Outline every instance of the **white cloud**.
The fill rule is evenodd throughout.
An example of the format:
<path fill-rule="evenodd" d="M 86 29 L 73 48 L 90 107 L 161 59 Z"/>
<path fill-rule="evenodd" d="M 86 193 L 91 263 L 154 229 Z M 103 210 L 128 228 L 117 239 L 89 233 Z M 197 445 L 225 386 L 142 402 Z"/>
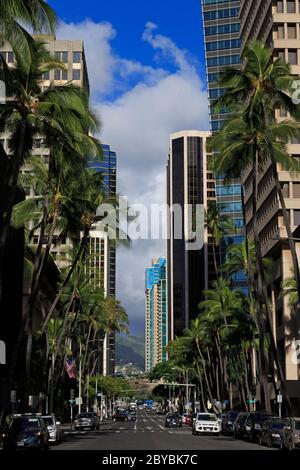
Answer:
<path fill-rule="evenodd" d="M 130 204 L 164 203 L 165 190 L 165 166 L 168 152 L 169 134 L 176 131 L 186 129 L 208 129 L 208 116 L 207 93 L 204 89 L 204 81 L 199 77 L 195 65 L 195 60 L 190 58 L 188 53 L 182 50 L 169 38 L 157 33 L 157 25 L 147 22 L 142 38 L 152 47 L 157 66 L 150 65 L 120 57 L 112 50 L 111 43 L 116 33 L 112 25 L 105 23 L 96 24 L 88 20 L 78 25 L 62 24 L 57 37 L 83 38 L 85 46 L 92 92 L 102 94 L 103 98 L 92 104 L 99 114 L 103 124 L 101 136 L 102 141 L 111 145 L 118 155 L 118 191 L 128 197 Z M 130 251 L 120 249 L 118 256 L 118 296 L 128 310 L 132 322 L 138 321 L 140 327 L 144 322 L 144 271 L 154 257 L 164 254 L 165 242 L 161 241 L 137 241 Z M 109 100 L 109 96 L 114 91 L 124 89 L 117 99 Z M 169 61 L 173 72 L 160 65 Z M 135 75 L 134 86 L 129 80 Z"/>

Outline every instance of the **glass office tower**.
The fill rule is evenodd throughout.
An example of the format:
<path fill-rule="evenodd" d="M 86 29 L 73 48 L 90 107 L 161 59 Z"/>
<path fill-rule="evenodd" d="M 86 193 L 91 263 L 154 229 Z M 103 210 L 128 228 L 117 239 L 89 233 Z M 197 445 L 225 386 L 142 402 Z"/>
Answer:
<path fill-rule="evenodd" d="M 112 296 L 116 296 L 116 248 L 114 244 L 107 243 L 107 252 L 100 247 L 106 246 L 107 241 L 107 237 L 100 233 L 97 240 L 97 233 L 92 233 L 90 240 L 90 244 L 93 248 L 93 253 L 95 253 L 94 265 L 98 267 L 98 257 L 100 261 L 98 276 L 108 295 Z M 102 154 L 102 159 L 88 159 L 87 166 L 92 169 L 103 174 L 104 188 L 106 196 L 116 196 L 116 179 L 117 157 L 116 152 L 112 151 L 109 145 L 101 144 Z M 104 344 L 105 351 L 103 362 L 103 370 L 106 371 L 106 375 L 113 375 L 115 366 L 115 333 L 111 332 L 108 337 L 105 337 Z"/>
<path fill-rule="evenodd" d="M 163 256 L 152 260 L 152 265 L 146 269 L 145 278 L 146 309 L 145 326 L 145 369 L 147 373 L 157 364 L 167 359 L 166 347 L 167 345 L 167 304 L 166 281 L 166 260 Z"/>
<path fill-rule="evenodd" d="M 227 117 L 225 111 L 217 112 L 214 110 L 213 103 L 225 91 L 218 84 L 220 71 L 227 66 L 233 66 L 240 67 L 240 24 L 239 17 L 240 1 L 222 0 L 202 0 L 202 10 L 204 29 L 204 35 L 206 59 L 207 83 L 208 87 L 210 111 L 210 125 L 212 133 L 221 129 L 224 121 Z M 242 202 L 241 185 L 239 180 L 234 180 L 229 184 L 225 184 L 222 177 L 216 178 L 216 187 L 217 203 L 220 213 L 225 215 L 233 221 L 235 229 L 225 239 L 225 244 L 222 251 L 224 258 L 228 245 L 242 243 L 244 236 L 244 223 Z M 238 273 L 232 280 L 233 286 L 245 289 L 246 285 L 245 279 L 243 273 Z"/>

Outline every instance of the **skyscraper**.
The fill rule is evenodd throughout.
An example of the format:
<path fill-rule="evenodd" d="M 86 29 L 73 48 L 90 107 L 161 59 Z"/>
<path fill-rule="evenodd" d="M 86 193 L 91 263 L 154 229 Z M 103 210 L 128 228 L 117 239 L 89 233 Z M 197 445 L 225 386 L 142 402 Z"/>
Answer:
<path fill-rule="evenodd" d="M 102 265 L 99 266 L 98 277 L 101 283 L 100 276 L 107 281 L 103 283 L 106 295 L 116 296 L 116 248 L 114 244 L 108 242 L 107 234 L 101 233 L 98 232 L 98 244 L 94 246 L 95 257 L 103 259 Z M 109 145 L 101 144 L 102 155 L 102 159 L 87 159 L 87 167 L 103 174 L 104 190 L 107 197 L 111 196 L 112 197 L 116 196 L 116 180 L 117 158 L 116 152 L 112 151 Z M 115 359 L 115 333 L 112 332 L 104 338 L 104 346 L 103 367 L 104 375 L 114 375 Z M 100 249 L 103 244 L 108 246 L 106 250 Z"/>
<path fill-rule="evenodd" d="M 166 347 L 168 339 L 167 330 L 167 324 L 168 320 L 167 311 L 166 280 L 166 260 L 163 256 L 152 260 L 152 265 L 146 269 L 145 282 L 146 307 L 145 326 L 145 369 L 148 373 L 157 364 L 167 359 Z"/>
<path fill-rule="evenodd" d="M 285 375 L 288 393 L 290 397 L 295 415 L 300 414 L 300 364 L 295 359 L 296 353 L 294 339 L 300 339 L 294 312 L 290 306 L 288 297 L 281 298 L 280 294 L 282 284 L 286 279 L 294 277 L 290 251 L 280 203 L 277 194 L 270 160 L 260 173 L 258 181 L 258 227 L 262 254 L 273 260 L 272 279 L 268 287 L 272 299 L 273 331 L 277 344 L 277 348 Z M 276 1 L 266 0 L 262 2 L 242 0 L 240 12 L 241 32 L 241 48 L 244 49 L 247 42 L 252 39 L 259 39 L 263 41 L 271 48 L 274 58 L 280 58 L 291 65 L 291 73 L 300 76 L 300 1 Z M 297 239 L 300 234 L 300 189 L 299 176 L 285 171 L 278 163 L 277 170 L 279 179 L 282 187 L 289 216 L 291 229 Z M 253 233 L 252 204 L 251 199 L 253 175 L 251 170 L 242 176 L 245 187 L 245 202 L 247 235 L 251 237 Z M 300 140 L 289 138 L 287 144 L 288 152 L 296 158 L 300 159 Z M 281 121 L 289 117 L 282 109 L 275 109 L 274 113 L 277 120 Z M 298 261 L 300 258 L 300 248 L 297 242 Z"/>
<path fill-rule="evenodd" d="M 199 314 L 198 304 L 202 299 L 202 291 L 208 287 L 208 241 L 207 232 L 204 226 L 204 211 L 207 206 L 207 199 L 215 195 L 213 188 L 214 181 L 211 174 L 207 172 L 207 157 L 206 142 L 211 132 L 197 131 L 184 131 L 171 134 L 169 156 L 167 166 L 167 203 L 169 208 L 174 209 L 168 213 L 167 270 L 169 331 L 168 335 L 171 340 L 178 336 L 182 335 L 184 329 L 188 327 L 191 320 Z M 191 250 L 189 228 L 194 226 L 197 206 L 202 208 L 203 217 L 201 227 L 197 230 L 203 241 L 201 246 L 195 246 Z"/>
<path fill-rule="evenodd" d="M 216 111 L 213 105 L 216 99 L 221 96 L 224 90 L 218 84 L 220 73 L 225 66 L 233 66 L 238 68 L 241 66 L 240 51 L 240 28 L 239 13 L 240 1 L 222 0 L 202 0 L 202 11 L 204 27 L 204 34 L 206 58 L 207 81 L 209 97 L 210 113 L 210 125 L 212 133 L 221 129 L 224 121 L 228 116 L 224 110 Z M 225 183 L 221 175 L 216 177 L 216 186 L 217 204 L 219 212 L 233 221 L 234 226 L 234 230 L 230 233 L 226 235 L 222 249 L 222 259 L 226 256 L 227 247 L 233 244 L 241 244 L 244 238 L 244 223 L 242 205 L 242 193 L 240 180 L 232 180 L 230 184 Z M 246 285 L 245 278 L 243 273 L 237 273 L 232 279 L 232 285 L 239 288 L 246 289 Z"/>

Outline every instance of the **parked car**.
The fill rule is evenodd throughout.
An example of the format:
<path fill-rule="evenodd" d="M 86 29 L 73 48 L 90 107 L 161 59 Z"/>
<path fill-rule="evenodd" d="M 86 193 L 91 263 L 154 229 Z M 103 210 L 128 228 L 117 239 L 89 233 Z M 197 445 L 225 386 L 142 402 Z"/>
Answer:
<path fill-rule="evenodd" d="M 233 430 L 234 438 L 237 439 L 243 439 L 245 430 L 245 425 L 248 415 L 248 413 L 246 412 L 240 412 L 237 416 L 234 422 L 233 426 Z"/>
<path fill-rule="evenodd" d="M 285 419 L 276 418 L 272 419 L 266 421 L 262 424 L 261 433 L 259 437 L 259 441 L 260 445 L 266 445 L 269 447 L 274 447 L 276 446 L 282 448 L 283 430 L 286 424 L 287 420 Z"/>
<path fill-rule="evenodd" d="M 100 427 L 100 421 L 98 416 L 93 412 L 81 412 L 76 418 L 74 422 L 75 431 L 76 430 L 84 429 L 88 428 L 93 430 L 96 429 L 98 430 Z"/>
<path fill-rule="evenodd" d="M 61 440 L 63 432 L 62 428 L 61 427 L 61 422 L 57 420 L 54 414 L 50 414 L 52 415 L 43 415 L 42 418 L 44 421 L 48 429 L 49 437 L 49 443 L 51 443 L 58 444 Z"/>
<path fill-rule="evenodd" d="M 300 418 L 289 418 L 284 428 L 283 429 L 283 448 L 290 449 L 288 450 L 293 450 L 300 447 Z"/>
<path fill-rule="evenodd" d="M 265 421 L 273 418 L 277 418 L 276 414 L 271 412 L 261 411 L 249 413 L 245 423 L 244 439 L 248 439 L 252 442 L 256 442 L 259 438 L 261 433 L 262 426 Z"/>
<path fill-rule="evenodd" d="M 190 424 L 189 423 L 190 415 L 188 413 L 184 413 L 182 416 L 182 423 L 186 425 Z"/>
<path fill-rule="evenodd" d="M 131 409 L 128 414 L 128 420 L 131 421 L 136 421 L 136 411 L 132 409 Z"/>
<path fill-rule="evenodd" d="M 166 416 L 165 423 L 165 427 L 182 427 L 182 421 L 181 416 L 177 413 L 168 413 Z"/>
<path fill-rule="evenodd" d="M 32 449 L 48 450 L 49 446 L 49 435 L 47 427 L 43 419 L 37 415 L 26 415 L 14 415 L 8 426 L 3 434 L 3 450 Z"/>
<path fill-rule="evenodd" d="M 192 427 L 197 415 L 197 413 L 193 413 L 190 415 L 190 419 L 189 426 L 190 426 Z"/>
<path fill-rule="evenodd" d="M 113 416 L 113 421 L 126 421 L 126 423 L 129 419 L 129 414 L 127 410 L 123 408 L 118 408 Z"/>
<path fill-rule="evenodd" d="M 219 421 L 217 416 L 213 413 L 197 413 L 196 417 L 193 424 L 193 428 L 192 431 L 193 435 L 208 433 L 219 435 L 221 430 L 220 422 Z"/>
<path fill-rule="evenodd" d="M 226 413 L 228 414 L 222 415 L 222 420 L 221 427 L 222 433 L 226 435 L 229 434 L 233 434 L 234 430 L 234 424 L 235 420 L 239 413 L 238 411 L 233 410 Z"/>

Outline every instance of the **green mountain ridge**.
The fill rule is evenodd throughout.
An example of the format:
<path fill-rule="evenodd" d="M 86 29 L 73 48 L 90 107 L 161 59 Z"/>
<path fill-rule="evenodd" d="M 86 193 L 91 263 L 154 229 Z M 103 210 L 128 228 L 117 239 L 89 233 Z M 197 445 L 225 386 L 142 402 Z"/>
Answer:
<path fill-rule="evenodd" d="M 130 363 L 134 364 L 142 369 L 144 368 L 144 360 L 145 354 L 144 350 L 145 346 L 145 340 L 144 336 L 121 335 L 116 337 L 116 365 L 125 365 Z"/>

